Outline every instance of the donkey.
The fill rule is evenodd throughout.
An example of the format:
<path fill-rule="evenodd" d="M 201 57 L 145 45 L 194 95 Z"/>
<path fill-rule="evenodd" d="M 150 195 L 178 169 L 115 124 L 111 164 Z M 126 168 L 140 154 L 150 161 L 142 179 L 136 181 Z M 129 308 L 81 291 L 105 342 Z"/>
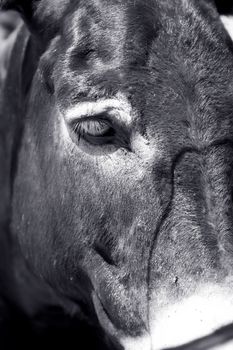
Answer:
<path fill-rule="evenodd" d="M 219 16 L 231 14 L 233 6 L 226 1 L 202 0 L 30 0 L 2 0 L 0 8 L 15 10 L 21 14 L 25 24 L 18 28 L 17 37 L 8 62 L 8 70 L 1 93 L 0 124 L 1 138 L 0 157 L 2 168 L 0 180 L 2 202 L 0 207 L 2 300 L 13 304 L 13 309 L 31 319 L 46 307 L 55 308 L 59 305 L 77 321 L 95 328 L 103 343 L 98 348 L 121 348 L 127 350 L 152 350 L 181 345 L 196 338 L 203 337 L 233 321 L 233 46 L 232 41 Z"/>

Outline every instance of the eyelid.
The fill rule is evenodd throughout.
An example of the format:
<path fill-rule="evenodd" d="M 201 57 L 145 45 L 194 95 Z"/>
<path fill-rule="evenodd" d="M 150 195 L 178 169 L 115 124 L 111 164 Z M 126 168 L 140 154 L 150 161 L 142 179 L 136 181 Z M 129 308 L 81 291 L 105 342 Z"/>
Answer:
<path fill-rule="evenodd" d="M 122 122 L 126 125 L 130 125 L 132 122 L 132 109 L 130 103 L 124 99 L 114 98 L 110 98 L 112 99 L 107 99 L 99 100 L 95 102 L 80 102 L 75 106 L 67 110 L 65 114 L 65 119 L 67 123 L 71 123 L 75 120 L 92 117 L 99 115 L 103 113 L 108 113 L 109 116 L 114 115 L 118 117 L 120 122 Z"/>

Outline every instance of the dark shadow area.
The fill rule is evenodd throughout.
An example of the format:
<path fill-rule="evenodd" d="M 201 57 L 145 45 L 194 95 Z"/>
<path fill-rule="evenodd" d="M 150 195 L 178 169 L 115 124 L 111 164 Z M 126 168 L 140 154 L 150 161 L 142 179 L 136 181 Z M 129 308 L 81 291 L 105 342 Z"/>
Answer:
<path fill-rule="evenodd" d="M 32 320 L 29 320 L 22 315 L 12 314 L 11 310 L 2 306 L 0 312 L 0 350 L 13 350 L 17 348 L 27 350 L 48 349 L 56 349 L 97 350 L 120 349 L 113 343 L 110 344 L 101 330 L 88 325 L 84 322 L 79 321 L 67 315 L 59 308 L 54 307 L 48 310 L 43 310 L 39 316 Z"/>

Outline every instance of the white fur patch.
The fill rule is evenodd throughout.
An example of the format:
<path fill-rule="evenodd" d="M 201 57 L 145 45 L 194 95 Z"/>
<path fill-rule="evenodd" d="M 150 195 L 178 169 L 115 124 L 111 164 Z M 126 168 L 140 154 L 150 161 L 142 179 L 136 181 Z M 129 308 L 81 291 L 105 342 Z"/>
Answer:
<path fill-rule="evenodd" d="M 65 120 L 68 122 L 72 122 L 73 120 L 77 120 L 84 117 L 92 117 L 99 114 L 107 112 L 110 116 L 111 114 L 115 115 L 123 122 L 127 125 L 129 125 L 132 123 L 134 115 L 131 105 L 123 94 L 119 93 L 114 98 L 104 99 L 100 99 L 95 102 L 80 102 L 75 106 L 69 109 L 65 113 Z"/>
<path fill-rule="evenodd" d="M 221 16 L 220 17 L 222 22 L 225 28 L 229 34 L 233 41 L 233 16 L 227 16 L 223 15 Z"/>
<path fill-rule="evenodd" d="M 151 340 L 149 336 L 141 336 L 143 337 L 133 338 L 126 338 L 121 341 L 122 345 L 123 345 L 125 350 L 153 350 L 151 344 Z"/>
<path fill-rule="evenodd" d="M 211 334 L 216 330 L 233 322 L 233 296 L 231 292 L 222 287 L 208 286 L 186 299 L 175 304 L 165 306 L 158 309 L 157 302 L 154 306 L 154 311 L 152 305 L 150 327 L 151 334 L 140 338 L 133 338 L 122 339 L 122 343 L 126 350 L 159 350 L 184 344 L 198 339 Z M 226 350 L 233 349 L 232 342 L 220 346 L 216 346 L 211 348 L 217 350 Z"/>
<path fill-rule="evenodd" d="M 187 299 L 176 304 L 168 306 L 163 309 L 154 315 L 154 320 L 151 324 L 153 344 L 154 345 L 153 349 L 159 349 L 183 344 L 210 334 L 217 329 L 230 323 L 233 321 L 233 296 L 228 293 L 223 289 L 219 289 L 214 287 L 212 288 L 207 288 L 196 295 L 194 295 Z"/>

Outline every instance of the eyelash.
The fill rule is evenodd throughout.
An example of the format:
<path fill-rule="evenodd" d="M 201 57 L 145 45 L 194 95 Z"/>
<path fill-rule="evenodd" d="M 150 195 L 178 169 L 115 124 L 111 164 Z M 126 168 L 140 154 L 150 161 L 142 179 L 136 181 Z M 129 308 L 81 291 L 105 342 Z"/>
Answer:
<path fill-rule="evenodd" d="M 72 127 L 73 131 L 81 137 L 87 134 L 94 137 L 102 137 L 106 135 L 111 128 L 109 124 L 107 122 L 100 120 L 82 120 L 84 121 L 80 121 L 73 123 Z M 104 131 L 101 131 L 101 127 L 102 129 Z"/>
<path fill-rule="evenodd" d="M 115 136 L 116 136 L 115 128 L 112 127 L 110 123 L 106 120 L 102 119 L 92 119 L 89 117 L 73 122 L 71 125 L 73 136 L 78 144 L 82 140 L 93 146 L 102 146 L 111 144 L 115 144 L 116 140 Z"/>

